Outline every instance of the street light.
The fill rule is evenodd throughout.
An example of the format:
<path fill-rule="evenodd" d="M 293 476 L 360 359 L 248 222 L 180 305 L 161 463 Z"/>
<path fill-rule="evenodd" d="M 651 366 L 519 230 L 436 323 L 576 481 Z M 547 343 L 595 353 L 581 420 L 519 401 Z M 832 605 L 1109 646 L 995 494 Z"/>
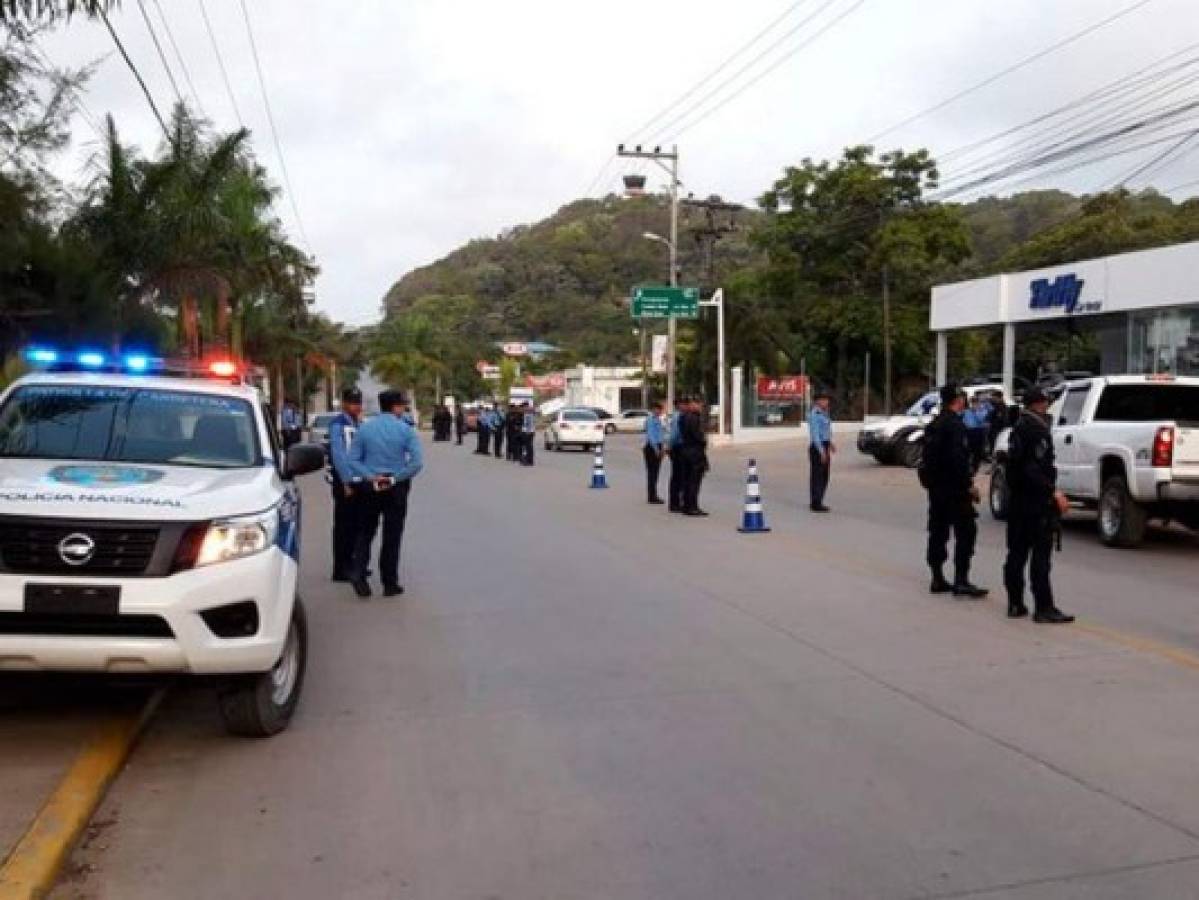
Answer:
<path fill-rule="evenodd" d="M 676 320 L 672 315 L 668 320 L 667 365 L 667 405 L 673 410 L 675 398 L 675 375 L 676 359 L 675 355 L 676 335 Z M 677 285 L 677 247 L 673 241 L 655 233 L 646 231 L 641 235 L 644 239 L 663 244 L 669 249 L 670 278 L 669 283 L 672 287 Z M 672 220 L 672 231 L 674 225 Z"/>

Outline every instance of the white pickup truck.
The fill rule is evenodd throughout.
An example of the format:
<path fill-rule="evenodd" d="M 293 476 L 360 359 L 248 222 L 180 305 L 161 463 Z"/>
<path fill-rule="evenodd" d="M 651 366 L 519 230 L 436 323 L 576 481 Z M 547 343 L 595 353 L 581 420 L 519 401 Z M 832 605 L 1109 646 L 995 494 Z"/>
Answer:
<path fill-rule="evenodd" d="M 1100 539 L 1109 546 L 1132 547 L 1141 544 L 1149 518 L 1176 522 L 1199 530 L 1199 377 L 1123 375 L 1072 381 L 1050 409 L 1059 487 L 1072 502 L 1097 509 Z M 991 474 L 990 503 L 994 517 L 1006 518 L 1008 497 L 1003 464 L 1010 433 L 1003 432 L 996 444 L 996 464 Z"/>

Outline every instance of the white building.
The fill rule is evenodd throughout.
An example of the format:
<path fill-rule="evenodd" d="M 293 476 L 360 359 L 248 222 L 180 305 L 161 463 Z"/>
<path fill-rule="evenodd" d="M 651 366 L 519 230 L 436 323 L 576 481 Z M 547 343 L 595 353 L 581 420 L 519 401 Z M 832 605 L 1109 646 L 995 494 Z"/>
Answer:
<path fill-rule="evenodd" d="M 566 370 L 564 398 L 567 406 L 592 406 L 602 408 L 615 416 L 625 409 L 638 408 L 641 403 L 641 370 L 637 367 L 600 367 L 578 366 Z"/>
<path fill-rule="evenodd" d="M 1117 373 L 1199 375 L 1199 242 L 1195 242 L 1022 272 L 933 287 L 930 326 L 936 337 L 936 373 L 938 385 L 948 381 L 948 346 L 953 332 L 995 325 L 1003 328 L 1003 372 L 1006 392 L 1012 397 L 1016 347 L 1020 338 L 1034 331 L 1071 329 L 1097 335 L 1101 358 L 1099 375 Z"/>

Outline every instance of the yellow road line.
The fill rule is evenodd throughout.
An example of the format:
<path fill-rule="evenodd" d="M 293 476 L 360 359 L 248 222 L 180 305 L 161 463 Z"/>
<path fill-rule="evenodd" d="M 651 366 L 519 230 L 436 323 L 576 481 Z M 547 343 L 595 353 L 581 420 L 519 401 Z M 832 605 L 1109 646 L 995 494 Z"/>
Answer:
<path fill-rule="evenodd" d="M 138 737 L 161 700 L 165 688 L 154 692 L 141 709 L 109 718 L 98 727 L 28 829 L 0 867 L 0 900 L 31 900 L 47 896 L 72 849 L 127 758 Z"/>
<path fill-rule="evenodd" d="M 1175 646 L 1092 623 L 1079 621 L 1070 626 L 1072 630 L 1077 630 L 1139 652 L 1156 656 L 1187 668 L 1199 671 L 1199 655 Z"/>

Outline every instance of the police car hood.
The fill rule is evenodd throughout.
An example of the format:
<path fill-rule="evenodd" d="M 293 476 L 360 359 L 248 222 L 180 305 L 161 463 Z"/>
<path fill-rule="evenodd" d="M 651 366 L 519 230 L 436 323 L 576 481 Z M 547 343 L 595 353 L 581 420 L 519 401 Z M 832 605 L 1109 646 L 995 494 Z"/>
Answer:
<path fill-rule="evenodd" d="M 114 464 L 15 459 L 0 459 L 0 515 L 146 521 L 199 521 L 261 511 L 278 499 L 278 490 L 272 487 L 275 471 L 267 466 L 232 469 L 118 463 Z"/>

